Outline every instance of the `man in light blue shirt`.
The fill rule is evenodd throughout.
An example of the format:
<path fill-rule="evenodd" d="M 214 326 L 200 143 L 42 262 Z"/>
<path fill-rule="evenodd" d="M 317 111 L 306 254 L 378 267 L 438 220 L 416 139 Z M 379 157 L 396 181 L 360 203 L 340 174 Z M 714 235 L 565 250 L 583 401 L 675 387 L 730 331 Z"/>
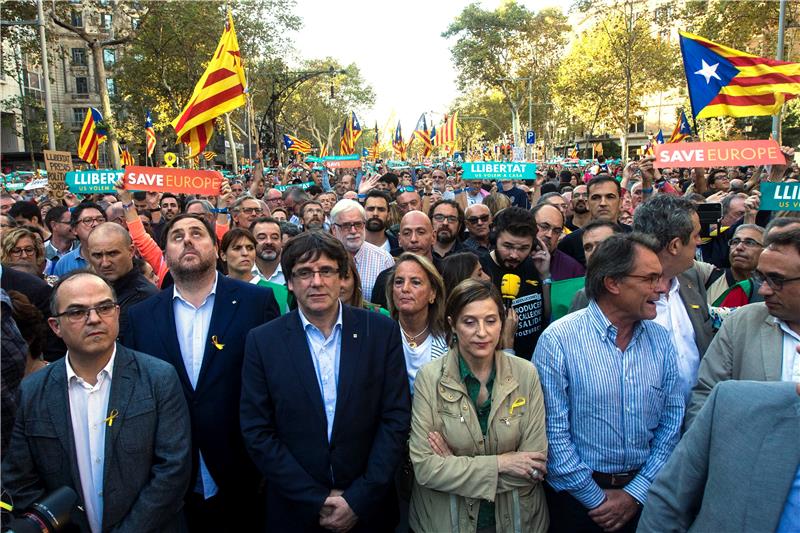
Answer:
<path fill-rule="evenodd" d="M 546 329 L 540 338 L 534 354 L 534 361 L 540 374 L 547 412 L 548 462 L 547 492 L 552 531 L 635 531 L 641 507 L 646 500 L 649 487 L 677 443 L 684 411 L 684 402 L 679 383 L 676 353 L 669 334 L 664 328 L 651 321 L 656 315 L 656 302 L 667 289 L 653 239 L 644 234 L 613 235 L 601 244 L 591 257 L 586 277 L 586 293 L 590 301 L 588 307 L 559 320 Z"/>
<path fill-rule="evenodd" d="M 106 217 L 101 207 L 94 203 L 86 202 L 80 204 L 72 210 L 70 223 L 74 232 L 80 244 L 68 253 L 62 256 L 56 264 L 53 270 L 53 276 L 62 277 L 74 270 L 85 268 L 90 268 L 90 264 L 84 256 L 83 252 L 86 248 L 89 235 L 94 228 L 102 223 L 106 222 Z"/>

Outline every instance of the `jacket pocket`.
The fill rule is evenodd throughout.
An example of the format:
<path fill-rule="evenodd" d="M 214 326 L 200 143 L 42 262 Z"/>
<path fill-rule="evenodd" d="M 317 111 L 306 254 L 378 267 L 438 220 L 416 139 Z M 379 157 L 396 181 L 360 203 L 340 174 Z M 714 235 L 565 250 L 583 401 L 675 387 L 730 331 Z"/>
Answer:
<path fill-rule="evenodd" d="M 33 454 L 32 454 L 38 468 L 44 473 L 51 474 L 57 472 L 62 466 L 62 461 L 65 455 L 56 431 L 51 422 L 46 420 L 31 419 L 26 422 L 26 432 Z"/>
<path fill-rule="evenodd" d="M 122 447 L 127 453 L 138 454 L 148 453 L 152 451 L 157 419 L 155 407 L 151 398 L 130 404 L 124 418 L 121 422 L 119 439 Z"/>

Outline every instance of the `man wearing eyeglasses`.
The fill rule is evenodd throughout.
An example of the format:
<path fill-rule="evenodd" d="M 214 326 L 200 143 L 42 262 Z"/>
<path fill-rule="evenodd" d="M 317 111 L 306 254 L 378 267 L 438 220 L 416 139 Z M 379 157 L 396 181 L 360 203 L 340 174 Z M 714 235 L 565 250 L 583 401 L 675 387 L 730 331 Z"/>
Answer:
<path fill-rule="evenodd" d="M 716 268 L 710 272 L 705 284 L 707 288 L 707 300 L 709 305 L 727 307 L 738 307 L 749 302 L 754 290 L 754 285 L 749 279 L 757 266 L 760 255 L 763 250 L 764 228 L 753 224 L 745 224 L 737 227 L 732 237 L 729 241 L 729 253 L 730 267 L 722 269 Z"/>
<path fill-rule="evenodd" d="M 372 293 L 379 273 L 395 265 L 393 257 L 383 249 L 366 241 L 366 213 L 363 207 L 355 200 L 343 199 L 338 202 L 331 211 L 331 217 L 333 228 L 333 234 L 344 246 L 348 253 L 352 254 L 361 280 L 363 296 L 367 301 L 371 301 Z"/>
<path fill-rule="evenodd" d="M 479 203 L 468 206 L 465 212 L 465 221 L 466 227 L 469 233 L 469 237 L 462 242 L 464 247 L 480 256 L 489 254 L 491 250 L 491 245 L 489 237 L 492 221 L 492 216 L 488 207 Z"/>
<path fill-rule="evenodd" d="M 686 426 L 692 423 L 716 384 L 724 380 L 788 381 L 800 382 L 800 228 L 794 228 L 769 232 L 764 242 L 765 248 L 759 257 L 757 269 L 751 274 L 754 282 L 760 285 L 758 292 L 765 301 L 743 306 L 725 320 L 700 365 L 697 383 L 693 390 L 686 418 Z"/>
<path fill-rule="evenodd" d="M 67 345 L 66 355 L 23 381 L 21 398 L 11 442 L 3 461 L 3 488 L 9 492 L 16 509 L 23 510 L 57 488 L 68 485 L 78 493 L 78 502 L 70 514 L 71 521 L 83 531 L 183 531 L 183 497 L 191 473 L 190 418 L 175 370 L 167 363 L 117 344 L 119 310 L 112 287 L 100 277 L 90 271 L 75 271 L 61 279 L 52 291 L 50 327 Z"/>
<path fill-rule="evenodd" d="M 249 228 L 253 221 L 264 215 L 261 202 L 255 198 L 248 196 L 244 196 L 239 198 L 232 204 L 231 209 L 232 216 L 236 226 L 245 229 Z"/>
<path fill-rule="evenodd" d="M 89 268 L 87 244 L 89 235 L 94 228 L 102 223 L 106 222 L 106 217 L 102 209 L 98 204 L 90 202 L 84 202 L 75 207 L 72 212 L 70 222 L 71 227 L 79 242 L 78 246 L 71 251 L 60 258 L 53 270 L 53 274 L 58 277 L 62 277 L 74 270 L 82 268 Z"/>
<path fill-rule="evenodd" d="M 465 250 L 459 238 L 464 222 L 464 214 L 462 209 L 456 201 L 443 199 L 436 202 L 430 207 L 429 216 L 431 218 L 435 240 L 433 250 L 433 254 L 439 259 L 443 259 L 449 255 Z"/>
<path fill-rule="evenodd" d="M 305 232 L 287 242 L 283 252 L 282 267 L 297 302 L 296 310 L 253 330 L 247 335 L 240 410 L 241 428 L 249 454 L 266 480 L 266 511 L 271 531 L 393 531 L 398 521 L 398 510 L 393 479 L 404 452 L 410 424 L 410 396 L 398 324 L 383 315 L 341 304 L 338 297 L 348 266 L 348 252 L 339 240 L 323 232 Z"/>
<path fill-rule="evenodd" d="M 562 251 L 557 249 L 558 243 L 564 229 L 564 216 L 562 211 L 557 207 L 544 201 L 537 204 L 532 210 L 537 228 L 537 236 L 545 245 L 550 255 L 550 272 L 553 281 L 557 281 L 584 276 L 585 270 L 581 264 Z"/>

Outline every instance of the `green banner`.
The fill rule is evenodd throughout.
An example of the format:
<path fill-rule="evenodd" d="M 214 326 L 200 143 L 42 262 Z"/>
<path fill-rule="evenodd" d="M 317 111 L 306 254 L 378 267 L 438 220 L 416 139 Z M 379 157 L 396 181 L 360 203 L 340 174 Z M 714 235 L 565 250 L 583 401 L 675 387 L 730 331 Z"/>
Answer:
<path fill-rule="evenodd" d="M 800 211 L 800 182 L 782 183 L 766 182 L 762 182 L 760 186 L 761 197 L 760 202 L 760 210 L 779 211 L 785 210 L 792 211 Z"/>
<path fill-rule="evenodd" d="M 112 193 L 116 192 L 114 185 L 123 175 L 125 171 L 110 169 L 101 169 L 97 170 L 73 171 L 66 172 L 65 181 L 70 192 L 78 194 L 101 193 Z"/>
<path fill-rule="evenodd" d="M 281 185 L 277 185 L 274 187 L 276 190 L 283 191 L 293 187 L 299 187 L 305 190 L 314 185 L 316 183 L 313 181 L 309 181 L 303 183 L 295 184 Z"/>
<path fill-rule="evenodd" d="M 489 161 L 487 162 L 474 162 L 462 164 L 463 174 L 462 178 L 465 180 L 535 180 L 537 167 L 535 163 L 527 162 L 497 162 Z"/>
<path fill-rule="evenodd" d="M 303 159 L 307 162 L 318 163 L 326 161 L 357 161 L 361 159 L 361 156 L 358 154 L 349 154 L 351 155 L 329 156 L 322 157 L 308 156 Z"/>

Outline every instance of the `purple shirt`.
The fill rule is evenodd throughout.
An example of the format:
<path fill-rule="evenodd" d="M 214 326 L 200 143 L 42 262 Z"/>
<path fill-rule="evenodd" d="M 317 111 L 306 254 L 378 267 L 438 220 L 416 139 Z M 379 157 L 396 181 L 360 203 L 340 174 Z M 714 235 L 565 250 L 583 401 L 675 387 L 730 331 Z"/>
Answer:
<path fill-rule="evenodd" d="M 557 281 L 579 277 L 585 275 L 585 268 L 579 262 L 560 250 L 557 249 L 552 255 L 550 267 L 551 277 L 553 281 Z"/>

